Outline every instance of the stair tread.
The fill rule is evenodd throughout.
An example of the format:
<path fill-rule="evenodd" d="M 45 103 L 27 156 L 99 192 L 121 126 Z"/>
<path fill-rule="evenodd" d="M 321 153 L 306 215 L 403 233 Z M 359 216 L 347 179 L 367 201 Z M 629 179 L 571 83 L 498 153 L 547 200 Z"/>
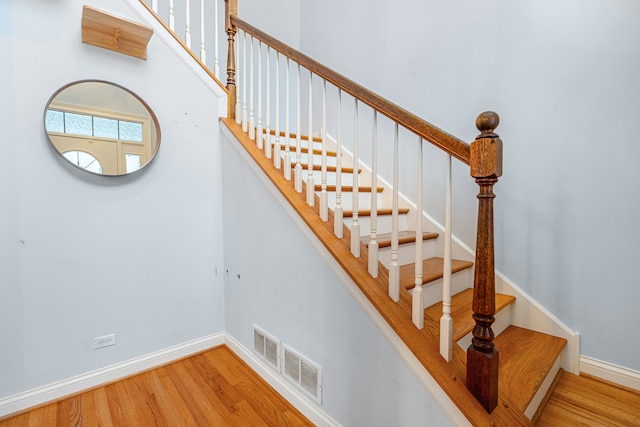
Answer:
<path fill-rule="evenodd" d="M 371 186 L 358 186 L 358 191 L 364 193 L 369 193 L 373 190 Z M 353 192 L 353 186 L 350 185 L 341 187 L 342 192 Z M 326 192 L 335 192 L 337 185 L 326 185 Z M 322 191 L 322 184 L 318 184 L 314 186 L 314 191 Z M 377 192 L 380 193 L 385 189 L 382 187 L 377 187 Z"/>
<path fill-rule="evenodd" d="M 392 209 L 379 209 L 376 211 L 378 216 L 386 216 L 392 214 Z M 371 210 L 358 210 L 358 216 L 361 217 L 367 216 L 367 217 L 371 215 Z M 400 215 L 405 214 L 409 212 L 409 208 L 398 208 L 398 214 Z M 343 211 L 343 217 L 345 218 L 353 216 L 353 211 Z"/>
<path fill-rule="evenodd" d="M 462 291 L 452 296 L 452 300 L 451 315 L 453 319 L 453 341 L 456 342 L 472 331 L 475 325 L 475 322 L 472 317 L 473 311 L 472 312 L 473 289 L 469 288 Z M 426 318 L 437 323 L 439 326 L 439 321 L 442 315 L 442 302 L 439 302 L 425 309 L 425 314 Z M 496 313 L 500 311 L 515 301 L 515 297 L 510 295 L 500 294 L 496 293 Z"/>
<path fill-rule="evenodd" d="M 415 243 L 416 239 L 416 235 L 415 231 L 406 230 L 398 232 L 398 243 L 401 244 Z M 383 233 L 381 234 L 377 234 L 376 239 L 378 243 L 378 247 L 381 248 L 390 247 L 391 243 L 392 233 Z M 423 232 L 423 240 L 429 240 L 434 239 L 438 237 L 438 233 L 432 232 Z M 371 239 L 370 235 L 361 238 L 361 242 L 366 246 L 368 246 Z"/>
<path fill-rule="evenodd" d="M 424 284 L 434 281 L 443 277 L 444 266 L 444 259 L 439 257 L 433 257 L 423 261 L 423 284 Z M 414 263 L 400 266 L 400 286 L 408 290 L 415 288 L 415 268 Z M 471 267 L 474 262 L 452 259 L 452 273 L 456 273 Z"/>
<path fill-rule="evenodd" d="M 499 352 L 499 387 L 502 394 L 509 396 L 510 401 L 524 412 L 545 379 L 567 342 L 565 339 L 519 327 L 512 325 L 495 338 L 494 343 Z"/>
<path fill-rule="evenodd" d="M 344 167 L 340 168 L 342 173 L 348 173 L 350 174 L 354 172 L 352 167 Z M 337 166 L 333 165 L 327 165 L 327 172 L 337 172 Z M 312 170 L 321 171 L 322 166 L 318 164 L 312 164 Z M 301 162 L 301 166 L 303 170 L 308 170 L 309 164 Z M 293 169 L 296 165 L 295 161 L 290 164 Z M 360 167 L 357 172 L 360 173 L 362 169 Z"/>

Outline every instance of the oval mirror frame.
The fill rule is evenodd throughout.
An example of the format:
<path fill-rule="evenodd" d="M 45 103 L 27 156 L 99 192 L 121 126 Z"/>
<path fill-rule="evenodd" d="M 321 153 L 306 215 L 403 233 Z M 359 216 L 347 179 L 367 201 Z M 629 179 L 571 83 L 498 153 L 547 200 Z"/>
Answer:
<path fill-rule="evenodd" d="M 156 115 L 145 101 L 133 92 L 122 86 L 111 82 L 100 80 L 80 80 L 68 84 L 62 87 L 51 96 L 46 105 L 43 118 L 45 131 L 52 146 L 63 158 L 77 168 L 93 174 L 105 176 L 116 176 L 132 174 L 144 168 L 155 158 L 160 146 L 160 128 Z"/>

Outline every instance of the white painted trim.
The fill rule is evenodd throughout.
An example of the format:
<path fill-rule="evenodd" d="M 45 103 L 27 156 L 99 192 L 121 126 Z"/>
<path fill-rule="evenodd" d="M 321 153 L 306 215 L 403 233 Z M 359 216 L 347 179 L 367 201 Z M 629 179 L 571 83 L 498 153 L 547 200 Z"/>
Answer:
<path fill-rule="evenodd" d="M 472 426 L 460 410 L 442 389 L 410 350 L 347 274 L 299 216 L 276 187 L 267 177 L 257 164 L 240 144 L 229 142 L 237 139 L 226 126 L 222 125 L 221 130 L 229 144 L 236 149 L 255 173 L 258 178 L 273 195 L 285 211 L 335 274 L 372 322 L 376 326 L 416 377 L 433 398 L 436 403 L 456 426 Z"/>
<path fill-rule="evenodd" d="M 185 49 L 181 44 L 177 42 L 158 21 L 154 16 L 152 16 L 140 0 L 123 0 L 132 10 L 145 24 L 153 29 L 154 35 L 160 39 L 165 45 L 171 49 L 174 53 L 187 67 L 192 72 L 210 89 L 212 93 L 218 97 L 218 109 L 221 117 L 226 117 L 227 113 L 227 94 L 202 68 Z"/>
<path fill-rule="evenodd" d="M 97 386 L 115 381 L 167 363 L 171 362 L 225 343 L 225 333 L 218 333 L 181 344 L 86 373 L 10 396 L 0 400 L 0 418 L 4 416 L 68 396 Z"/>
<path fill-rule="evenodd" d="M 314 424 L 318 426 L 327 427 L 340 427 L 340 424 L 323 411 L 315 402 L 305 396 L 275 370 L 260 359 L 252 352 L 247 349 L 238 341 L 230 335 L 226 333 L 225 338 L 225 344 L 263 379 Z"/>
<path fill-rule="evenodd" d="M 580 367 L 582 372 L 632 389 L 640 391 L 640 372 L 606 362 L 584 356 L 580 357 Z"/>

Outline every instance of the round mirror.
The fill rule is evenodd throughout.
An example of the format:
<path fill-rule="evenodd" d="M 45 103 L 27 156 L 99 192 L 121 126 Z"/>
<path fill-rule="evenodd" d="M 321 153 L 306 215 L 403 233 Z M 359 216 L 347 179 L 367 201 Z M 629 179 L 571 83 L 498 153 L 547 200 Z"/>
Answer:
<path fill-rule="evenodd" d="M 54 148 L 69 162 L 79 168 L 92 173 L 111 176 L 124 175 L 138 171 L 148 164 L 157 153 L 160 143 L 160 129 L 155 115 L 144 101 L 132 92 L 118 85 L 103 81 L 92 80 L 75 82 L 61 88 L 50 99 L 45 110 L 44 119 L 45 129 Z"/>

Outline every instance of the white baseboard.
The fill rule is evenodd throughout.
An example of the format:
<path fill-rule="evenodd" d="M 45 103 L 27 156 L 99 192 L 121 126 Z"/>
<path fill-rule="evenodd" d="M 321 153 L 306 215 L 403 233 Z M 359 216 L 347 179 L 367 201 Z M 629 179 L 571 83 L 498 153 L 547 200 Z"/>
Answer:
<path fill-rule="evenodd" d="M 259 359 L 251 352 L 230 335 L 225 334 L 225 344 L 246 363 L 263 379 L 315 425 L 325 427 L 340 427 L 340 424 L 327 415 L 317 404 L 304 396 L 287 382 L 282 376 Z"/>
<path fill-rule="evenodd" d="M 104 384 L 144 371 L 225 343 L 225 333 L 223 332 L 198 339 L 142 356 L 123 362 L 30 390 L 15 395 L 0 399 L 0 417 L 14 413 L 49 402 Z"/>
<path fill-rule="evenodd" d="M 580 361 L 581 372 L 636 390 L 640 391 L 640 372 L 584 356 L 581 356 Z"/>

